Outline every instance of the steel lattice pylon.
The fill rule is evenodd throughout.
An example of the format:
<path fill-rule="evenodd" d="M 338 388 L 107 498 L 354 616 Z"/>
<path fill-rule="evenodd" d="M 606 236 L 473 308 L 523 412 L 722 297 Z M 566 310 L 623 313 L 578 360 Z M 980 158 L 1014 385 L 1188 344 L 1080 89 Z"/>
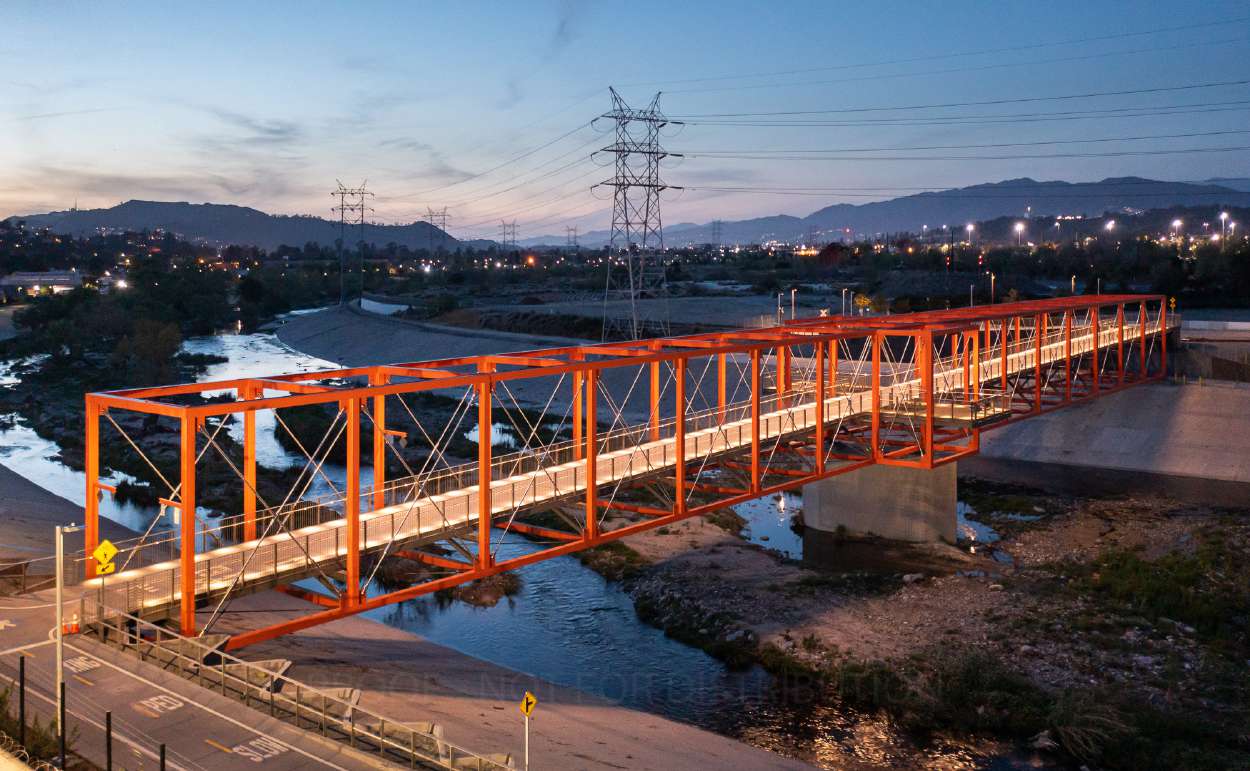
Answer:
<path fill-rule="evenodd" d="M 615 141 L 601 151 L 615 155 L 615 176 L 599 185 L 613 188 L 613 214 L 604 300 L 603 339 L 640 339 L 648 334 L 668 335 L 669 327 L 666 302 L 660 318 L 640 319 L 638 301 L 641 297 L 667 299 L 666 271 L 659 256 L 664 250 L 660 201 L 661 193 L 670 187 L 660 179 L 660 161 L 666 157 L 678 155 L 665 152 L 660 145 L 660 130 L 670 123 L 659 110 L 659 92 L 644 109 L 631 108 L 612 87 L 613 109 L 601 117 L 615 122 Z M 618 304 L 624 302 L 628 314 L 622 314 Z"/>

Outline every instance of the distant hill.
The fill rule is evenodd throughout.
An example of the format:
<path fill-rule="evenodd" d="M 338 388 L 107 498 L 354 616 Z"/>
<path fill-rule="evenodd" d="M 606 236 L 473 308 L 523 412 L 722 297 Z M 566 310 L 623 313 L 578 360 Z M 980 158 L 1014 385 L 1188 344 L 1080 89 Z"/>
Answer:
<path fill-rule="evenodd" d="M 804 240 L 814 227 L 821 241 L 849 228 L 854 235 L 921 230 L 924 225 L 934 228 L 946 224 L 955 226 L 1007 216 L 1023 216 L 1030 205 L 1034 216 L 1069 214 L 1097 215 L 1107 211 L 1221 204 L 1231 206 L 1250 206 L 1250 179 L 1212 180 L 1199 184 L 1123 177 L 1087 183 L 1044 181 L 1022 178 L 949 190 L 921 193 L 884 201 L 861 204 L 834 204 L 802 217 L 782 214 L 721 223 L 721 243 L 756 243 L 772 239 L 791 241 Z M 666 246 L 677 246 L 711 242 L 712 223 L 671 225 L 664 230 Z M 591 231 L 578 239 L 585 246 L 602 246 L 611 234 L 607 231 Z M 553 236 L 526 240 L 525 245 L 562 244 L 564 239 Z"/>
<path fill-rule="evenodd" d="M 299 246 L 312 242 L 327 246 L 333 246 L 340 233 L 339 223 L 318 217 L 273 215 L 251 208 L 224 204 L 199 204 L 132 200 L 110 208 L 63 211 L 9 218 L 13 220 L 24 220 L 32 227 L 47 227 L 56 232 L 77 236 L 96 232 L 102 228 L 118 230 L 139 230 L 160 228 L 192 241 L 220 245 L 250 245 L 272 250 L 280 245 Z M 491 242 L 461 242 L 426 221 L 405 225 L 365 225 L 365 240 L 381 247 L 391 242 L 411 248 L 441 248 L 451 251 L 462 245 L 485 246 Z M 350 227 L 345 240 L 351 245 L 359 239 L 358 231 Z"/>
<path fill-rule="evenodd" d="M 1250 192 L 1250 178 L 1214 178 L 1206 180 L 1206 183 L 1225 187 L 1244 192 Z"/>

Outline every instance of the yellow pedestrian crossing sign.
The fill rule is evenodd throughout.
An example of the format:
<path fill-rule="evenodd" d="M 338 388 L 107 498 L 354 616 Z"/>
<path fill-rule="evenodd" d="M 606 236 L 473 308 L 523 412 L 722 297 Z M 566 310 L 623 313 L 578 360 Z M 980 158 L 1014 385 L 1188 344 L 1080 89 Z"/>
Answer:
<path fill-rule="evenodd" d="M 115 564 L 113 561 L 119 551 L 116 546 L 106 539 L 99 544 L 92 554 L 97 562 L 97 567 L 96 572 L 100 575 L 105 575 L 113 573 L 115 569 Z"/>
<path fill-rule="evenodd" d="M 519 705 L 519 709 L 524 716 L 530 717 L 537 703 L 536 697 L 531 693 L 527 691 Z"/>

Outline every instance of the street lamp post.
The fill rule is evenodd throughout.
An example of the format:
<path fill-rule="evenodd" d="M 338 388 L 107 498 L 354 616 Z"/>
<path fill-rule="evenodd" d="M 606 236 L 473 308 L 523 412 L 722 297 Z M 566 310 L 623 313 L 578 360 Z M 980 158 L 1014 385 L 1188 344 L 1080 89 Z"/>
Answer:
<path fill-rule="evenodd" d="M 1224 211 L 1219 214 L 1219 218 L 1221 223 L 1221 241 L 1223 242 L 1227 237 L 1226 226 L 1229 216 L 1228 212 Z"/>
<path fill-rule="evenodd" d="M 1074 273 L 1071 278 L 1071 295 L 1075 296 L 1076 293 L 1075 288 L 1076 275 Z"/>
<path fill-rule="evenodd" d="M 1022 246 L 1023 231 L 1024 233 L 1025 227 L 1023 222 L 1017 222 L 1014 227 L 1017 237 L 1017 247 Z"/>
<path fill-rule="evenodd" d="M 845 286 L 842 290 L 842 315 L 845 316 L 847 311 L 847 289 Z"/>
<path fill-rule="evenodd" d="M 995 300 L 995 286 L 996 276 L 994 272 L 990 272 L 989 274 L 991 282 L 990 304 L 994 304 Z"/>
<path fill-rule="evenodd" d="M 64 680 L 63 672 L 64 650 L 63 646 L 64 628 L 64 535 L 82 530 L 81 526 L 71 525 L 69 526 L 56 526 L 55 531 L 56 583 L 55 596 L 56 608 L 55 612 L 56 666 L 56 723 L 59 736 L 64 736 L 65 728 L 62 721 Z"/>
<path fill-rule="evenodd" d="M 795 320 L 797 318 L 796 313 L 796 298 L 797 288 L 791 288 L 791 320 Z"/>

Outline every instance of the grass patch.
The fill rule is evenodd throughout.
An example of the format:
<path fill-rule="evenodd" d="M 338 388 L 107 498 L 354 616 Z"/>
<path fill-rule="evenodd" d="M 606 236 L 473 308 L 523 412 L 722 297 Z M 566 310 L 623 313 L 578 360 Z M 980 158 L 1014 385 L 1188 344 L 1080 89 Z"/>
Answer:
<path fill-rule="evenodd" d="M 578 557 L 581 563 L 610 581 L 622 581 L 635 577 L 651 563 L 644 556 L 620 541 L 612 541 L 600 546 L 578 552 Z"/>

